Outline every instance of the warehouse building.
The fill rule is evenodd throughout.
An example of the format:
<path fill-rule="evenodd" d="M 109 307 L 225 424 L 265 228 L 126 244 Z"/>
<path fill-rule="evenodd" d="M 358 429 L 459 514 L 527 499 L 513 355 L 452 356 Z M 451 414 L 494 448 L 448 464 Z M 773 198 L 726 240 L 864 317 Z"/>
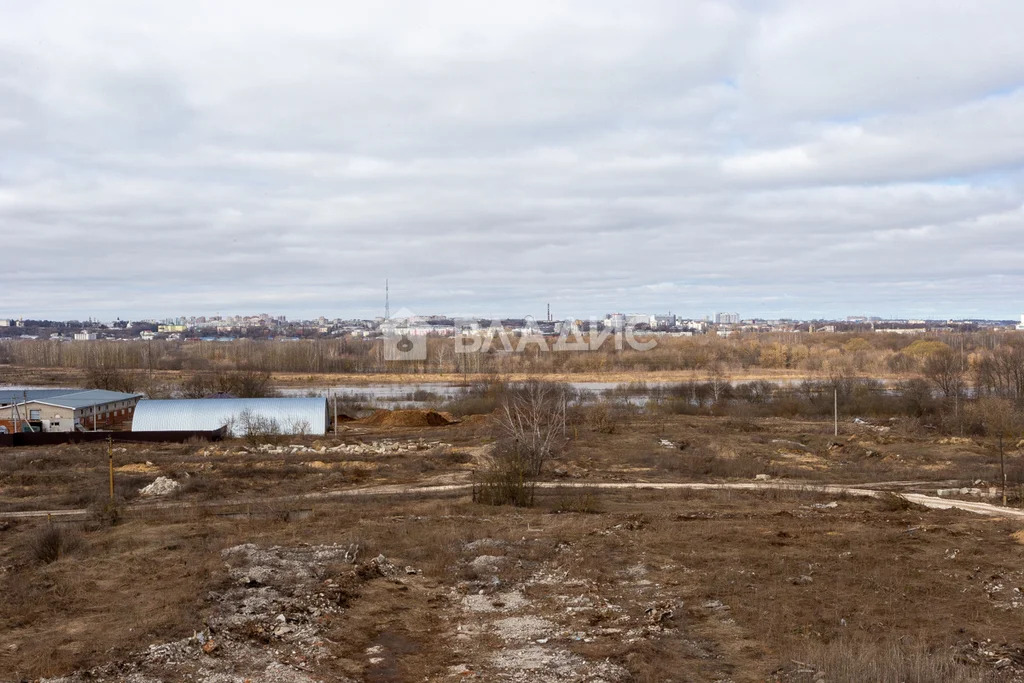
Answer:
<path fill-rule="evenodd" d="M 225 398 L 158 400 L 141 400 L 136 408 L 131 431 L 208 431 L 227 426 L 231 435 L 238 437 L 253 433 L 267 433 L 323 435 L 327 432 L 329 421 L 326 397 L 313 398 L 261 398 L 245 399 Z"/>
<path fill-rule="evenodd" d="M 133 417 L 135 407 L 143 395 L 101 390 L 48 389 L 44 390 L 0 390 L 0 433 L 11 433 L 23 431 L 50 432 L 63 432 L 125 429 Z"/>

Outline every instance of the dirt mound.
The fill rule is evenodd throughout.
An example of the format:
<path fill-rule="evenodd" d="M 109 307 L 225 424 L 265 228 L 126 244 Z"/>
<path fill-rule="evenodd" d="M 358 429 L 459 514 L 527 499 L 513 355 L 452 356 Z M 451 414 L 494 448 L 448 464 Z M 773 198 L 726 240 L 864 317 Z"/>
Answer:
<path fill-rule="evenodd" d="M 459 420 L 460 423 L 465 426 L 473 426 L 480 427 L 492 425 L 492 414 L 474 414 L 472 415 L 468 415 Z"/>
<path fill-rule="evenodd" d="M 411 427 L 444 426 L 458 422 L 453 416 L 433 410 L 422 410 L 408 409 L 406 410 L 378 410 L 362 422 L 367 425 L 393 427 Z"/>

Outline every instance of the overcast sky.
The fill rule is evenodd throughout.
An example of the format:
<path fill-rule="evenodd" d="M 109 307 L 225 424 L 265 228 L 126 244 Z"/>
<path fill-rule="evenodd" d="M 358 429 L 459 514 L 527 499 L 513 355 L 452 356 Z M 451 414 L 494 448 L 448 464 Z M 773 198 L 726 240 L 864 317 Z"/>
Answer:
<path fill-rule="evenodd" d="M 1024 2 L 923 0 L 666 2 L 624 1 L 407 2 L 0 0 L 0 316 L 129 318 L 266 312 L 291 316 L 379 316 L 389 277 L 393 310 L 542 316 L 549 301 L 556 317 L 624 311 L 807 317 L 859 314 L 1009 318 L 1024 313 Z"/>

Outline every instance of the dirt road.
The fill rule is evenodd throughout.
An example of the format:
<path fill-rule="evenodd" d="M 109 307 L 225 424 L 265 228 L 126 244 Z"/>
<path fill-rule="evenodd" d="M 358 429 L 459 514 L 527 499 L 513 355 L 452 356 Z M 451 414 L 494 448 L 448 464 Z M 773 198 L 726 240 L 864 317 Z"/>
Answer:
<path fill-rule="evenodd" d="M 679 482 L 656 483 L 640 482 L 537 482 L 537 488 L 547 489 L 645 490 L 649 491 L 724 490 L 748 491 L 784 490 L 873 497 L 889 492 L 882 489 L 908 482 L 875 482 L 867 486 L 860 486 L 759 481 L 726 483 Z M 422 485 L 387 485 L 321 492 L 292 496 L 196 503 L 174 502 L 141 503 L 128 506 L 129 510 L 191 509 L 243 505 L 325 500 L 365 497 L 382 497 L 412 495 L 420 497 L 441 496 L 472 491 L 472 483 L 449 483 Z M 943 498 L 915 493 L 898 494 L 910 502 L 932 509 L 956 509 L 980 515 L 1024 520 L 1024 509 L 1006 508 L 988 503 Z M 53 517 L 64 519 L 87 516 L 89 511 L 84 509 L 0 512 L 0 519 L 19 519 Z"/>

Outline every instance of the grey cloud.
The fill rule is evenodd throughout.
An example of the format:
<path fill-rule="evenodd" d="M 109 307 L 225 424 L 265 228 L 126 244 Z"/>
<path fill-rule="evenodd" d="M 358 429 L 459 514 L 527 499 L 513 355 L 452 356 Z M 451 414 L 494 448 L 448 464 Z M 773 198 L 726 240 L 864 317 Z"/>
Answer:
<path fill-rule="evenodd" d="M 613 310 L 670 310 L 698 315 L 725 308 L 761 315 L 811 316 L 856 313 L 1014 316 L 1023 282 L 1024 128 L 1024 49 L 1014 31 L 1024 17 L 1019 4 L 740 2 L 317 3 L 313 2 L 134 3 L 117 1 L 16 3 L 0 2 L 0 225 L 19 248 L 0 270 L 0 315 L 152 316 L 256 311 L 337 316 L 379 314 L 385 276 L 398 303 L 421 312 L 537 314 L 549 300 L 560 314 L 591 315 Z"/>

